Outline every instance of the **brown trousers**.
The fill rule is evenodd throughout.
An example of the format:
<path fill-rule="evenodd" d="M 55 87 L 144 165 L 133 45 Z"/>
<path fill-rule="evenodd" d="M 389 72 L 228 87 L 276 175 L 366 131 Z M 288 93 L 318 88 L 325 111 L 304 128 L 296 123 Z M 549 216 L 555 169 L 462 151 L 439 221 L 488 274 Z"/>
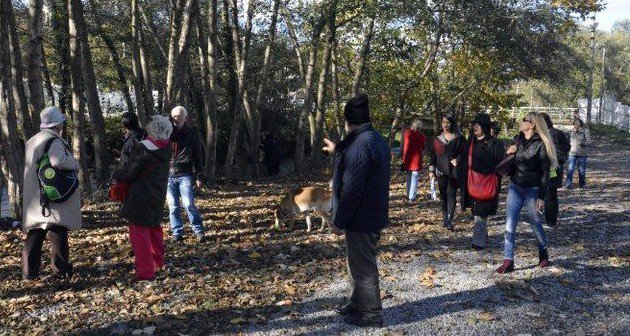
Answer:
<path fill-rule="evenodd" d="M 50 242 L 50 255 L 53 274 L 58 274 L 66 276 L 72 274 L 72 266 L 69 261 L 68 230 L 61 226 L 53 226 L 46 230 L 42 229 L 33 229 L 28 231 L 22 255 L 23 267 L 23 279 L 28 280 L 38 279 L 41 263 L 41 257 L 43 243 L 47 235 Z"/>

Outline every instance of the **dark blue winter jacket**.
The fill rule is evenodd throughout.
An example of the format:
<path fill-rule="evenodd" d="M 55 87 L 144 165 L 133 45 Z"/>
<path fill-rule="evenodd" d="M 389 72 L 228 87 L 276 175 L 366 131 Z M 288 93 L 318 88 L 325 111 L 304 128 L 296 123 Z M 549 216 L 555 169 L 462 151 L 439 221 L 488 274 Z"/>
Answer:
<path fill-rule="evenodd" d="M 379 231 L 388 225 L 389 190 L 390 182 L 390 153 L 389 148 L 383 136 L 372 128 L 370 124 L 365 124 L 348 134 L 346 138 L 337 144 L 335 152 L 335 159 L 333 175 L 332 221 L 337 228 L 355 232 L 374 232 Z"/>

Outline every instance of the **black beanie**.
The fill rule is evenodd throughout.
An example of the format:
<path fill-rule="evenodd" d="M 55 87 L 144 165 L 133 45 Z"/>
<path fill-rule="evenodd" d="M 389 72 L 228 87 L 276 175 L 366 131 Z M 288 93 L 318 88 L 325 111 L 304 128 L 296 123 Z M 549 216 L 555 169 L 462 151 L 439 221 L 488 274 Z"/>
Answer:
<path fill-rule="evenodd" d="M 359 94 L 347 102 L 344 109 L 344 118 L 349 124 L 358 125 L 370 122 L 370 117 L 369 110 L 368 99 L 367 95 L 363 94 Z"/>

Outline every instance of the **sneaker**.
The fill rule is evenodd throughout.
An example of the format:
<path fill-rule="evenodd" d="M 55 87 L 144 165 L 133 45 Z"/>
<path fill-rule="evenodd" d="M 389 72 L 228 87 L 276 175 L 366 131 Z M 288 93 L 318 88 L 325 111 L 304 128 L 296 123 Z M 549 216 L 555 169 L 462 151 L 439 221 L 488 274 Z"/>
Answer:
<path fill-rule="evenodd" d="M 204 242 L 205 240 L 205 234 L 203 233 L 197 233 L 195 234 L 198 241 L 199 242 Z"/>
<path fill-rule="evenodd" d="M 514 264 L 513 260 L 505 259 L 504 260 L 501 266 L 498 268 L 496 270 L 497 273 L 502 274 L 509 273 L 514 271 Z"/>
<path fill-rule="evenodd" d="M 383 327 L 384 323 L 382 315 L 378 314 L 379 315 L 348 315 L 344 316 L 344 321 L 349 324 L 362 327 Z"/>
<path fill-rule="evenodd" d="M 538 266 L 542 268 L 544 268 L 550 266 L 550 264 L 547 249 L 543 249 L 545 250 L 539 250 L 539 262 Z"/>

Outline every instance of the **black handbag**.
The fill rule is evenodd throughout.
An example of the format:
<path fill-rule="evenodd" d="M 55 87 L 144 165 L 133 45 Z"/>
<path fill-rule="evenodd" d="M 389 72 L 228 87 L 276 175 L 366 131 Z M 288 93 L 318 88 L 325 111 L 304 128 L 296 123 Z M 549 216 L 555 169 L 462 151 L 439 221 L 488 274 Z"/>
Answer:
<path fill-rule="evenodd" d="M 504 158 L 497 166 L 495 170 L 498 175 L 505 176 L 510 175 L 514 167 L 515 163 L 515 154 L 509 154 L 504 157 Z"/>

